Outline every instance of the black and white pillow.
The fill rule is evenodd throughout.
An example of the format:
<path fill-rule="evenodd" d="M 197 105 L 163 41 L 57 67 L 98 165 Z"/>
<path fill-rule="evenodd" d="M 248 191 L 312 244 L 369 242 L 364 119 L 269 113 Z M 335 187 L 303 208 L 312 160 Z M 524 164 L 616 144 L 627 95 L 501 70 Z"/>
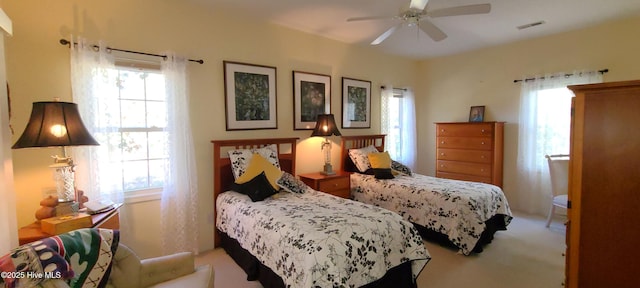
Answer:
<path fill-rule="evenodd" d="M 277 180 L 277 184 L 286 191 L 293 193 L 298 193 L 300 194 L 305 193 L 311 188 L 302 181 L 291 174 L 283 171 L 281 177 Z"/>
<path fill-rule="evenodd" d="M 411 169 L 407 166 L 401 163 L 394 160 L 392 160 L 391 163 L 391 169 L 404 174 L 411 176 L 412 174 L 412 173 Z"/>
<path fill-rule="evenodd" d="M 269 181 L 266 176 L 265 172 L 263 172 L 253 178 L 249 181 L 241 184 L 233 183 L 232 186 L 232 190 L 236 191 L 249 196 L 253 202 L 261 201 L 277 193 L 277 192 L 271 185 Z"/>
<path fill-rule="evenodd" d="M 360 173 L 364 173 L 366 171 L 371 167 L 368 156 L 369 153 L 373 153 L 380 152 L 373 145 L 369 145 L 369 146 L 357 149 L 349 149 L 348 155 L 358 169 Z"/>
<path fill-rule="evenodd" d="M 259 148 L 245 149 L 232 150 L 228 151 L 229 158 L 231 162 L 231 166 L 233 174 L 235 179 L 239 178 L 246 170 L 254 153 L 258 153 L 270 162 L 277 168 L 280 169 L 278 157 L 277 147 L 276 143 Z"/>

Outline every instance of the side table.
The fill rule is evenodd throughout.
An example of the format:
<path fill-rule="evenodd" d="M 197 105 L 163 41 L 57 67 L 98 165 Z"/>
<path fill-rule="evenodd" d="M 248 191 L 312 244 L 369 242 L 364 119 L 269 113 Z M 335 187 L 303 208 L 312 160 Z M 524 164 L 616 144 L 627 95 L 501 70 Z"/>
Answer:
<path fill-rule="evenodd" d="M 122 204 L 115 204 L 113 209 L 106 211 L 106 212 L 94 214 L 91 216 L 93 225 L 92 224 L 92 228 L 119 229 L 119 211 L 118 211 Z M 46 233 L 41 230 L 40 222 L 36 221 L 26 226 L 20 228 L 18 232 L 19 236 L 19 245 L 21 245 L 35 241 L 52 236 L 54 236 Z"/>
<path fill-rule="evenodd" d="M 338 172 L 334 175 L 325 175 L 319 172 L 309 173 L 299 175 L 301 181 L 302 181 L 313 189 L 344 198 L 349 199 L 351 195 L 350 186 L 350 174 L 343 172 Z"/>

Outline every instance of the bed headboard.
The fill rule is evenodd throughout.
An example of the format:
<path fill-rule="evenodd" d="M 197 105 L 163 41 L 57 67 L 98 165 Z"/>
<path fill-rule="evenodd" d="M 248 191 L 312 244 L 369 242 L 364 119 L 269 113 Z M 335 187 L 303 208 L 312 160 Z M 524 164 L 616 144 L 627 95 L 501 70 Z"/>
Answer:
<path fill-rule="evenodd" d="M 220 238 L 217 234 L 216 223 L 216 204 L 217 196 L 223 192 L 228 191 L 234 181 L 233 174 L 231 168 L 231 163 L 227 152 L 231 150 L 242 149 L 258 148 L 273 144 L 277 146 L 279 162 L 282 170 L 295 175 L 296 145 L 298 138 L 269 138 L 267 139 L 250 139 L 228 140 L 212 140 L 213 146 L 213 165 L 214 171 L 213 175 L 214 183 L 214 189 L 213 193 L 214 197 L 214 230 L 216 231 L 214 237 L 214 247 L 218 247 Z"/>
<path fill-rule="evenodd" d="M 385 134 L 377 134 L 375 135 L 344 136 L 341 137 L 341 167 L 342 171 L 355 171 L 355 167 L 348 155 L 348 149 L 355 149 L 365 147 L 370 145 L 374 145 L 380 152 L 384 151 Z"/>

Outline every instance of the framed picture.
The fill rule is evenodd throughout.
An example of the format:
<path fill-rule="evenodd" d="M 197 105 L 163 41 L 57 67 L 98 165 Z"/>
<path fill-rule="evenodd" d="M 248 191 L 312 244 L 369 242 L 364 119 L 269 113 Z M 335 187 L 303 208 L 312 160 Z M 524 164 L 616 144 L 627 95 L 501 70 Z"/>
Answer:
<path fill-rule="evenodd" d="M 227 61 L 223 61 L 224 69 L 225 101 L 226 131 L 235 130 L 272 129 L 277 129 L 276 88 L 276 67 L 257 65 Z"/>
<path fill-rule="evenodd" d="M 342 80 L 342 128 L 370 128 L 371 124 L 371 82 L 369 81 L 354 79 L 343 77 Z"/>
<path fill-rule="evenodd" d="M 294 106 L 294 130 L 310 130 L 315 129 L 317 114 L 330 114 L 330 109 L 331 77 L 328 75 L 317 74 L 297 71 L 293 71 L 293 84 Z"/>
<path fill-rule="evenodd" d="M 470 122 L 483 122 L 484 120 L 484 114 L 485 106 L 473 106 L 470 108 L 469 121 Z"/>

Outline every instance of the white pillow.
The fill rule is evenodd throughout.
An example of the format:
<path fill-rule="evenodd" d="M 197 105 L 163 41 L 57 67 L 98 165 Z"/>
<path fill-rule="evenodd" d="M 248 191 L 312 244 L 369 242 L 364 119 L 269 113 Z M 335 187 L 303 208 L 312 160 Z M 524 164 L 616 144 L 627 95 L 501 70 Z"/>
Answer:
<path fill-rule="evenodd" d="M 232 170 L 235 179 L 239 178 L 246 171 L 252 157 L 254 153 L 258 153 L 279 169 L 281 168 L 279 164 L 277 148 L 277 144 L 272 144 L 260 148 L 244 149 L 233 150 L 227 151 L 231 162 Z"/>
<path fill-rule="evenodd" d="M 369 145 L 369 146 L 357 149 L 349 149 L 348 153 L 350 158 L 361 173 L 363 173 L 371 167 L 368 156 L 369 153 L 373 153 L 380 152 L 373 145 Z"/>

